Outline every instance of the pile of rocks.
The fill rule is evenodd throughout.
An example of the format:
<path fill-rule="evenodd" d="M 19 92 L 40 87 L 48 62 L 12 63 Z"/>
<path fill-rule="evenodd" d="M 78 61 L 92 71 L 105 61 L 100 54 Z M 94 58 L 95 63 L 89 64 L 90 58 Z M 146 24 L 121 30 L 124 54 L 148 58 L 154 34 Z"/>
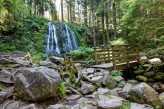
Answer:
<path fill-rule="evenodd" d="M 136 74 L 136 79 L 137 79 L 144 82 L 151 82 L 162 81 L 160 82 L 164 81 L 164 69 L 163 71 L 164 67 L 164 62 L 162 62 L 160 58 L 156 58 L 150 59 L 148 60 L 147 58 L 143 58 L 141 61 L 140 69 L 133 72 L 134 74 L 135 76 Z"/>
<path fill-rule="evenodd" d="M 135 80 L 131 80 L 125 81 L 123 77 L 119 75 L 115 76 L 110 75 L 110 72 L 104 69 L 96 68 L 84 68 L 78 64 L 73 64 L 71 61 L 71 65 L 67 66 L 63 65 L 65 59 L 61 58 L 54 57 L 45 61 L 40 62 L 40 65 L 37 67 L 32 66 L 28 61 L 23 60 L 23 57 L 15 57 L 17 58 L 9 57 L 5 58 L 3 55 L 3 59 L 6 62 L 0 63 L 1 67 L 0 72 L 0 107 L 8 109 L 62 109 L 66 108 L 73 109 L 91 109 L 89 108 L 98 109 L 116 109 L 120 108 L 127 109 L 151 109 L 155 108 L 162 109 L 162 105 L 164 108 L 164 92 L 160 94 L 154 90 L 151 86 L 144 82 L 140 83 Z M 70 73 L 75 70 L 73 68 L 79 69 L 74 73 L 77 81 L 73 82 L 67 81 L 68 76 L 62 74 L 65 73 L 63 69 L 67 69 L 67 72 L 70 71 Z M 64 97 L 61 102 L 60 95 L 61 91 L 66 92 Z M 15 66 L 10 67 L 6 66 L 8 62 Z M 61 83 L 68 84 L 65 86 L 61 85 Z M 130 102 L 129 100 L 130 99 L 134 102 Z"/>

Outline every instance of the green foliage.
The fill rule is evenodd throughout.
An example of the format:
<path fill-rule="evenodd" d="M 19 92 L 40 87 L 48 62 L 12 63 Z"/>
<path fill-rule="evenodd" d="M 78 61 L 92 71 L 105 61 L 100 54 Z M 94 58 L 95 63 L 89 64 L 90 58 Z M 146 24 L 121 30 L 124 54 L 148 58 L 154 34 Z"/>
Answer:
<path fill-rule="evenodd" d="M 68 23 L 67 23 L 70 28 L 75 34 L 77 37 L 77 41 L 78 39 L 79 46 L 84 46 L 84 38 L 79 34 L 77 30 L 78 26 L 76 24 Z M 76 26 L 76 27 L 75 28 L 75 26 Z"/>
<path fill-rule="evenodd" d="M 41 52 L 32 52 L 32 60 L 34 64 L 38 65 L 40 61 L 47 59 L 47 55 Z"/>
<path fill-rule="evenodd" d="M 123 102 L 120 108 L 118 109 L 131 109 L 131 102 L 127 100 L 123 100 L 122 102 Z"/>
<path fill-rule="evenodd" d="M 126 45 L 127 44 L 126 40 L 122 38 L 119 38 L 114 40 L 108 43 L 112 44 L 110 45 Z"/>
<path fill-rule="evenodd" d="M 4 37 L 0 37 L 0 38 L 2 41 L 0 45 L 0 51 L 1 51 L 5 52 L 18 50 L 27 52 L 28 51 L 32 51 L 43 52 L 44 50 L 43 46 L 44 44 L 44 39 L 46 31 L 46 28 L 45 30 L 48 20 L 46 19 L 41 17 L 31 16 L 32 17 L 27 17 L 21 20 L 17 21 L 10 21 L 8 26 L 5 30 L 1 30 L 2 32 L 2 36 Z"/>
<path fill-rule="evenodd" d="M 79 49 L 75 50 L 70 52 L 69 55 L 74 59 L 85 59 L 91 57 L 92 57 L 93 53 L 94 50 L 91 48 L 83 47 L 79 47 Z"/>
<path fill-rule="evenodd" d="M 0 83 L 0 89 L 2 89 L 6 87 L 6 85 L 2 83 Z"/>
<path fill-rule="evenodd" d="M 118 70 L 117 70 L 112 70 L 110 73 L 110 75 L 115 76 L 119 76 L 124 74 L 120 71 Z"/>
<path fill-rule="evenodd" d="M 63 82 L 61 82 L 59 86 L 59 96 L 62 98 L 66 97 L 65 96 L 66 88 L 66 84 Z"/>
<path fill-rule="evenodd" d="M 148 51 L 147 52 L 151 55 L 163 55 L 164 53 L 164 46 L 160 46 L 162 47 L 158 47 L 154 49 L 152 49 Z"/>

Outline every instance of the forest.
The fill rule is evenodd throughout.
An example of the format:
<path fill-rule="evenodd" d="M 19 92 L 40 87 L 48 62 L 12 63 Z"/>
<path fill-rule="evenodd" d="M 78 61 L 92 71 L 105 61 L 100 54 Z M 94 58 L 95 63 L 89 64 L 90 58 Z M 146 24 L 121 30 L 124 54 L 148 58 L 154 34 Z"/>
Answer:
<path fill-rule="evenodd" d="M 0 0 L 0 109 L 28 109 L 109 109 L 164 109 L 164 0 Z"/>

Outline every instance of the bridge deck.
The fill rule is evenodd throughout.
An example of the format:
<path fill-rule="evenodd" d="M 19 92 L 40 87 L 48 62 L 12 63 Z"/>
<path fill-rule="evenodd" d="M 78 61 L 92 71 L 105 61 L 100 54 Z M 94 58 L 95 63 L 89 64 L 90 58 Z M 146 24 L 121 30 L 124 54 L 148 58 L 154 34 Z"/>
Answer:
<path fill-rule="evenodd" d="M 94 48 L 95 62 L 96 65 L 94 65 L 91 67 L 98 68 L 111 69 L 122 70 L 127 68 L 136 66 L 138 64 L 139 58 L 139 51 L 137 47 L 134 47 L 126 45 L 116 45 L 109 48 L 110 47 L 102 48 Z M 103 63 L 105 64 L 100 64 Z"/>

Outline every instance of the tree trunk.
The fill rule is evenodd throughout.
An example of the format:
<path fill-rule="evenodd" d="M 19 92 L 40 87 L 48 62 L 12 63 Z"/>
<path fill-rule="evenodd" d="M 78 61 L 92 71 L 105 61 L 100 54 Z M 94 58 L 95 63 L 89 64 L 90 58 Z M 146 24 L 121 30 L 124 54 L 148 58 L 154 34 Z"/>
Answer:
<path fill-rule="evenodd" d="M 114 29 L 114 37 L 118 36 L 117 35 L 117 29 L 116 26 L 117 28 L 116 15 L 116 8 L 115 4 L 116 5 L 114 0 L 113 5 L 113 17 Z"/>
<path fill-rule="evenodd" d="M 107 2 L 106 9 L 106 31 L 107 39 L 107 43 L 106 43 L 108 47 L 109 39 L 109 22 L 108 21 L 109 17 L 108 12 L 109 12 L 108 8 L 108 4 Z"/>
<path fill-rule="evenodd" d="M 64 19 L 64 15 L 63 12 L 64 14 L 63 7 L 63 0 L 61 0 L 61 19 L 63 23 Z"/>
<path fill-rule="evenodd" d="M 91 0 L 91 12 L 92 16 L 91 14 L 92 18 L 92 30 L 93 42 L 94 47 L 96 47 L 96 39 L 95 35 L 94 22 L 94 4 L 93 6 L 94 2 L 95 1 Z"/>

